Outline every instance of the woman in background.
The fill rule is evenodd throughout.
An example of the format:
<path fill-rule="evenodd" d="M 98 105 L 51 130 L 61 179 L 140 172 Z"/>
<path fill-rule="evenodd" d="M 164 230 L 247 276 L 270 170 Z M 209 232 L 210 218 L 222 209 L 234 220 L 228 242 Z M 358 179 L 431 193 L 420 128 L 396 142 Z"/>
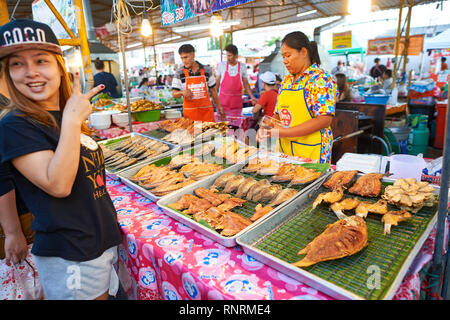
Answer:
<path fill-rule="evenodd" d="M 341 73 L 336 73 L 338 74 L 335 74 L 338 90 L 339 94 L 337 100 L 338 101 L 352 101 L 352 94 L 345 74 Z"/>

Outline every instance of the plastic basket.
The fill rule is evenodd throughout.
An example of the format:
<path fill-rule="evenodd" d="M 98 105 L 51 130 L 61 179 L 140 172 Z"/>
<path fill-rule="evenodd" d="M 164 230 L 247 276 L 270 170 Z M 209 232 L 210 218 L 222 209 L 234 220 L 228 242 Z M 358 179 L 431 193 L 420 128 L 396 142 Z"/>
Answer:
<path fill-rule="evenodd" d="M 423 181 L 429 182 L 429 183 L 441 186 L 441 176 L 433 176 L 422 174 L 421 179 Z"/>
<path fill-rule="evenodd" d="M 378 104 L 385 105 L 388 103 L 390 96 L 388 95 L 364 95 L 364 99 L 367 104 Z"/>
<path fill-rule="evenodd" d="M 145 122 L 149 122 L 160 121 L 161 111 L 160 109 L 156 110 L 152 110 L 137 112 L 132 113 L 137 121 Z"/>

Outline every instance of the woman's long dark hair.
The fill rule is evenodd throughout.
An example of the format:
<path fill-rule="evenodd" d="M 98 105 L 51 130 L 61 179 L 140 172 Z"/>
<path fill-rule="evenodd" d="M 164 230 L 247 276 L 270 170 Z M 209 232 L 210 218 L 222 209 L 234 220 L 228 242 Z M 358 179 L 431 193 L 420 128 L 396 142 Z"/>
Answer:
<path fill-rule="evenodd" d="M 304 33 L 299 31 L 295 31 L 288 34 L 283 38 L 282 43 L 293 49 L 300 51 L 302 48 L 306 48 L 307 52 L 312 64 L 316 64 L 320 65 L 321 63 L 320 57 L 318 51 L 317 43 L 314 41 L 309 41 L 308 37 Z"/>
<path fill-rule="evenodd" d="M 150 80 L 146 77 L 144 77 L 141 81 L 139 85 L 138 84 L 138 88 L 139 88 L 146 82 Z"/>

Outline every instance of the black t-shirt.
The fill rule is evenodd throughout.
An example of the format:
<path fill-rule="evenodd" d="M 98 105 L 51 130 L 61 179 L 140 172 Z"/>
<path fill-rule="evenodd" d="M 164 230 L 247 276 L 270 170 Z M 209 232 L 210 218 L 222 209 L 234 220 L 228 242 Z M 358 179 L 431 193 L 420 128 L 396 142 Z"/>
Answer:
<path fill-rule="evenodd" d="M 121 243 L 122 239 L 117 222 L 116 212 L 105 185 L 105 173 L 103 153 L 94 141 L 90 140 L 97 149 L 93 150 L 80 143 L 80 159 L 77 173 L 70 196 L 63 198 L 54 198 L 30 182 L 12 166 L 12 170 L 17 188 L 22 195 L 27 206 L 35 217 L 31 228 L 36 231 L 32 254 L 40 256 L 60 257 L 67 260 L 76 261 L 87 261 L 97 258 L 106 250 Z M 56 150 L 59 138 L 58 129 L 46 127 L 34 120 L 25 117 L 18 111 L 12 111 L 4 117 L 0 123 L 0 156 L 3 161 L 8 161 L 17 157 L 38 151 L 49 150 Z M 62 112 L 52 112 L 60 125 Z"/>
<path fill-rule="evenodd" d="M 105 87 L 102 91 L 99 92 L 103 93 L 107 93 L 111 98 L 120 98 L 121 96 L 118 91 L 116 87 L 118 85 L 116 80 L 114 76 L 110 73 L 106 72 L 101 72 L 94 75 L 94 87 L 104 83 Z"/>
<path fill-rule="evenodd" d="M 9 161 L 4 163 L 0 163 L 0 196 L 4 195 L 15 189 L 14 177 L 11 171 L 10 165 Z M 19 216 L 29 212 L 29 211 L 24 202 L 18 190 L 15 190 L 16 201 L 16 205 Z"/>

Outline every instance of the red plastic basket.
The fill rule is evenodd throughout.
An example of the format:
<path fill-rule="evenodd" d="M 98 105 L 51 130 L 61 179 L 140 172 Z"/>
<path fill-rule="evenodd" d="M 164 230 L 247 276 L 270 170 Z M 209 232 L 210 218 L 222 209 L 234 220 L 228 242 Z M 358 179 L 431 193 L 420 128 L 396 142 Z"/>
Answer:
<path fill-rule="evenodd" d="M 421 179 L 423 181 L 429 182 L 429 183 L 441 186 L 441 177 L 439 176 L 434 176 L 426 175 L 422 174 Z"/>

